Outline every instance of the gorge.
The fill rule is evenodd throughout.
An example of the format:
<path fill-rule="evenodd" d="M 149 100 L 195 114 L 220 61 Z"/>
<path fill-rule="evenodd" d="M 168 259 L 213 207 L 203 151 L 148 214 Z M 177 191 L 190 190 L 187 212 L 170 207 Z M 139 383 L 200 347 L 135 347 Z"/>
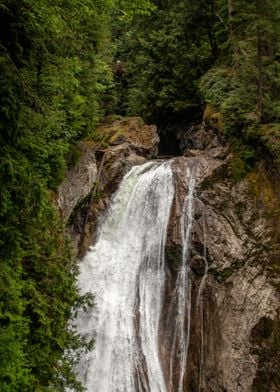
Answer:
<path fill-rule="evenodd" d="M 263 165 L 241 181 L 232 180 L 232 155 L 228 146 L 214 130 L 204 125 L 189 129 L 185 134 L 185 143 L 191 140 L 192 145 L 186 146 L 183 156 L 166 159 L 151 159 L 147 148 L 140 148 L 141 143 L 151 142 L 149 148 L 154 151 L 158 142 L 155 129 L 147 126 L 145 142 L 140 140 L 133 128 L 137 127 L 137 119 L 125 119 L 107 126 L 111 131 L 122 127 L 123 133 L 119 143 L 108 148 L 100 181 L 103 196 L 90 205 L 90 218 L 86 228 L 84 252 L 91 243 L 90 249 L 80 263 L 79 287 L 83 293 L 92 292 L 94 300 L 94 306 L 85 312 L 81 311 L 76 321 L 77 329 L 88 341 L 93 339 L 95 348 L 82 355 L 76 370 L 82 383 L 88 391 L 167 392 L 175 391 L 228 392 L 261 390 L 265 378 L 268 391 L 277 391 L 277 364 L 265 354 L 276 347 L 278 324 L 278 297 L 276 276 L 273 272 L 273 256 L 277 242 L 277 231 L 272 225 L 273 217 L 268 214 L 269 209 L 278 203 L 276 189 Z M 71 230 L 79 236 L 77 228 L 83 212 L 78 209 Z M 114 191 L 118 188 L 110 204 L 108 187 Z M 67 188 L 67 179 L 63 186 Z"/>
<path fill-rule="evenodd" d="M 280 317 L 279 312 L 280 262 L 280 0 L 273 0 L 0 0 L 0 364 L 0 391 L 7 392 L 142 392 L 278 392 L 280 388 Z"/>

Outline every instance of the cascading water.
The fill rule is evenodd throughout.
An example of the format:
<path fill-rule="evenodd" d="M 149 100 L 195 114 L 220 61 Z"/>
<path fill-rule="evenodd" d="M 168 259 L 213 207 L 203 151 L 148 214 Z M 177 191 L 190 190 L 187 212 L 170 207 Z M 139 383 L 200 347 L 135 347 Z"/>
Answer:
<path fill-rule="evenodd" d="M 79 378 L 88 392 L 183 392 L 187 365 L 190 337 L 192 312 L 199 312 L 203 329 L 202 294 L 207 273 L 207 262 L 205 266 L 205 272 L 197 291 L 196 307 L 192 311 L 192 273 L 190 265 L 190 255 L 194 217 L 194 210 L 195 192 L 197 164 L 195 160 L 187 165 L 184 183 L 188 190 L 184 200 L 179 224 L 182 244 L 181 262 L 177 271 L 171 305 L 174 316 L 172 323 L 174 328 L 166 345 L 171 348 L 168 357 L 162 355 L 160 342 L 165 294 L 165 248 L 168 224 L 175 191 L 171 160 L 163 163 L 150 162 L 133 168 L 124 178 L 113 200 L 111 208 L 101 227 L 98 240 L 81 263 L 78 283 L 82 293 L 93 293 L 95 305 L 90 311 L 80 311 L 75 322 L 78 333 L 88 340 L 94 340 L 94 348 L 82 355 L 76 370 Z M 203 383 L 203 330 L 202 328 L 200 347 L 201 356 L 199 364 L 199 391 Z M 203 216 L 203 232 L 205 223 Z"/>
<path fill-rule="evenodd" d="M 204 316 L 203 301 L 202 303 L 203 296 L 202 296 L 208 272 L 208 267 L 206 247 L 206 231 L 205 224 L 206 226 L 205 212 L 202 204 L 203 215 L 202 218 L 203 225 L 203 242 L 204 246 L 203 250 L 204 270 L 202 279 L 198 288 L 197 298 L 196 305 L 196 309 L 199 313 L 200 323 L 200 350 L 199 377 L 198 392 L 200 392 L 204 386 L 204 359 L 205 361 L 204 354 Z"/>
<path fill-rule="evenodd" d="M 91 292 L 95 299 L 95 307 L 91 313 L 80 313 L 76 321 L 78 332 L 87 338 L 95 340 L 95 346 L 93 350 L 83 355 L 77 369 L 81 381 L 87 391 L 98 392 L 163 392 L 167 391 L 160 361 L 158 344 L 159 324 L 163 299 L 163 292 L 165 279 L 164 264 L 164 253 L 167 229 L 174 192 L 171 162 L 159 163 L 150 163 L 135 167 L 125 177 L 113 201 L 111 210 L 101 229 L 98 242 L 90 251 L 80 265 L 79 285 L 83 293 Z"/>
<path fill-rule="evenodd" d="M 170 361 L 170 384 L 173 383 L 173 370 L 175 366 L 174 359 L 179 359 L 178 370 L 178 392 L 183 392 L 184 375 L 186 370 L 189 342 L 190 338 L 191 304 L 191 293 L 192 289 L 191 278 L 191 272 L 189 263 L 189 259 L 191 244 L 191 238 L 193 222 L 194 199 L 195 183 L 195 165 L 192 169 L 187 168 L 186 179 L 186 183 L 189 189 L 183 205 L 183 207 L 180 224 L 181 228 L 182 244 L 182 259 L 180 268 L 178 272 L 176 283 L 174 299 L 176 304 L 177 309 L 175 323 L 172 346 L 172 351 Z M 173 390 L 171 385 L 169 390 Z"/>

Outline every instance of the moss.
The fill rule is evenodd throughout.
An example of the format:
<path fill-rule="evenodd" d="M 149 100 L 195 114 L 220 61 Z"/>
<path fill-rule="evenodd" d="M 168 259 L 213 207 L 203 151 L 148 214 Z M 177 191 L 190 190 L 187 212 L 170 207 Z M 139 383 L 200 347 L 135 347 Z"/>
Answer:
<path fill-rule="evenodd" d="M 173 245 L 175 246 L 167 246 L 165 250 L 165 254 L 166 260 L 169 266 L 173 267 L 177 268 L 176 267 L 180 265 L 182 257 L 182 251 L 181 246 L 177 245 Z"/>
<path fill-rule="evenodd" d="M 246 177 L 246 175 L 254 169 L 256 160 L 256 152 L 254 148 L 238 139 L 232 137 L 230 140 L 232 154 L 232 158 L 230 159 L 229 164 L 231 171 L 232 179 L 236 182 L 238 182 Z"/>
<path fill-rule="evenodd" d="M 259 167 L 255 170 L 247 175 L 246 179 L 250 186 L 251 193 L 255 200 L 258 205 L 261 203 L 263 206 L 267 215 L 270 217 L 277 216 L 275 217 L 280 217 L 280 201 L 275 189 L 265 170 Z"/>
<path fill-rule="evenodd" d="M 117 122 L 118 116 L 110 116 L 110 119 L 106 118 L 106 122 L 102 123 L 96 130 L 94 138 L 88 138 L 85 142 L 90 144 L 98 149 L 105 149 L 114 144 L 118 144 L 118 139 L 123 139 L 126 133 L 125 124 L 126 119 L 122 119 L 121 124 L 125 126 L 121 127 L 118 120 Z M 126 120 L 129 121 L 129 119 Z"/>
<path fill-rule="evenodd" d="M 125 137 L 125 132 L 122 128 L 118 128 L 109 139 L 109 144 L 113 144 L 117 142 L 118 140 L 119 139 Z"/>
<path fill-rule="evenodd" d="M 145 126 L 145 124 L 144 120 L 140 117 L 137 118 L 137 123 L 140 128 Z"/>
<path fill-rule="evenodd" d="M 247 169 L 244 160 L 243 160 L 236 154 L 234 154 L 229 163 L 231 171 L 231 174 L 234 181 L 237 182 L 241 181 L 246 175 L 247 173 Z"/>
<path fill-rule="evenodd" d="M 207 102 L 203 115 L 203 121 L 207 123 L 207 121 L 208 123 L 213 114 L 217 112 L 216 108 L 212 105 L 208 103 Z"/>
<path fill-rule="evenodd" d="M 213 128 L 218 130 L 221 133 L 223 133 L 224 129 L 224 125 L 222 113 L 216 110 L 216 108 L 212 105 L 208 103 L 205 108 L 203 116 L 203 121 L 207 124 Z"/>
<path fill-rule="evenodd" d="M 220 282 L 224 281 L 228 278 L 235 272 L 241 269 L 245 264 L 246 263 L 242 262 L 238 261 L 239 262 L 236 262 L 229 267 L 226 268 L 220 271 L 219 271 L 215 269 L 209 271 L 209 272 L 216 280 Z"/>
<path fill-rule="evenodd" d="M 120 115 L 113 114 L 108 116 L 103 117 L 102 121 L 102 125 L 108 125 L 112 124 L 117 121 L 121 120 L 124 118 Z"/>
<path fill-rule="evenodd" d="M 276 163 L 280 164 L 280 124 L 278 123 L 273 123 L 271 124 L 264 124 L 260 126 L 260 138 L 265 147 L 267 148 L 272 155 Z"/>
<path fill-rule="evenodd" d="M 280 262 L 276 263 L 274 263 L 271 267 L 273 271 L 279 274 L 280 272 Z"/>
<path fill-rule="evenodd" d="M 280 384 L 280 322 L 279 318 L 275 321 L 265 317 L 264 316 L 252 330 L 250 340 L 252 344 L 252 353 L 259 356 L 258 368 L 253 382 L 252 391 L 255 392 L 267 392 L 279 390 Z"/>
<path fill-rule="evenodd" d="M 209 122 L 212 127 L 216 129 L 221 133 L 225 132 L 224 131 L 225 125 L 224 127 L 223 117 L 221 113 L 219 112 L 215 112 L 211 117 Z"/>
<path fill-rule="evenodd" d="M 269 236 L 270 240 L 269 245 L 269 254 L 268 261 L 265 265 L 270 273 L 273 274 L 279 275 L 280 271 L 280 251 L 279 247 L 280 239 L 280 209 L 279 186 L 277 181 L 274 182 L 264 168 L 258 166 L 258 168 L 246 176 L 246 180 L 249 184 L 249 188 L 253 199 L 261 216 L 266 219 L 269 232 Z"/>
<path fill-rule="evenodd" d="M 67 166 L 68 170 L 74 167 L 78 164 L 81 159 L 83 155 L 83 150 L 80 143 L 75 145 L 71 146 L 70 150 L 69 150 L 66 158 Z"/>

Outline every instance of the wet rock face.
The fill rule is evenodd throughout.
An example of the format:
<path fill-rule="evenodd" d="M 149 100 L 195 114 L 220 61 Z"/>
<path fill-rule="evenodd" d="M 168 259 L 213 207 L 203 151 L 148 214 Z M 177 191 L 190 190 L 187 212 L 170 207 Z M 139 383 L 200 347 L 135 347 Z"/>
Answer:
<path fill-rule="evenodd" d="M 74 209 L 76 205 L 84 199 L 88 195 L 92 188 L 95 182 L 97 174 L 97 165 L 94 150 L 85 144 L 80 146 L 82 155 L 80 160 L 73 168 L 69 170 L 66 177 L 63 182 L 60 186 L 58 192 L 58 205 L 61 211 L 63 218 L 67 221 Z"/>
<path fill-rule="evenodd" d="M 191 307 L 190 338 L 186 372 L 184 378 L 184 392 L 279 392 L 279 329 L 279 271 L 276 266 L 279 261 L 279 213 L 280 209 L 279 194 L 265 169 L 261 165 L 239 182 L 233 181 L 231 173 L 231 156 L 228 147 L 215 130 L 200 126 L 191 128 L 180 136 L 181 147 L 185 155 L 174 159 L 172 165 L 176 190 L 168 230 L 166 254 L 166 286 L 160 334 L 160 352 L 169 392 L 173 392 L 178 387 L 179 367 L 175 362 L 172 379 L 170 384 L 170 356 L 177 305 L 174 299 L 176 282 L 182 254 L 182 239 L 180 221 L 184 201 L 189 189 L 187 174 L 188 168 L 195 168 L 196 186 L 194 202 L 194 217 L 189 262 L 191 273 Z M 98 234 L 98 224 L 108 209 L 110 199 L 124 175 L 134 165 L 141 164 L 157 154 L 158 137 L 155 128 L 144 126 L 139 118 L 118 120 L 101 126 L 99 132 L 105 135 L 106 149 L 86 142 L 83 157 L 77 166 L 70 171 L 59 192 L 59 204 L 66 220 L 72 213 L 69 229 L 82 255 L 95 240 Z M 98 182 L 94 198 L 90 193 Z M 205 279 L 205 266 L 208 265 L 208 273 Z M 178 350 L 176 362 L 181 355 Z"/>
<path fill-rule="evenodd" d="M 182 242 L 180 223 L 180 214 L 185 197 L 188 192 L 187 167 L 196 167 L 196 188 L 194 208 L 194 219 L 189 262 L 192 276 L 192 301 L 190 341 L 187 370 L 184 379 L 184 391 L 219 392 L 231 392 L 274 391 L 279 390 L 279 356 L 272 347 L 279 343 L 277 331 L 279 312 L 279 293 L 277 289 L 277 276 L 273 270 L 279 242 L 275 233 L 275 220 L 279 222 L 279 217 L 270 219 L 279 198 L 266 172 L 261 166 L 238 183 L 231 178 L 230 157 L 226 144 L 216 145 L 216 136 L 214 132 L 214 142 L 207 142 L 207 148 L 203 145 L 187 150 L 185 156 L 174 160 L 173 167 L 177 191 L 172 210 L 168 232 L 168 242 L 166 254 L 167 268 L 167 286 L 165 310 L 172 308 L 175 283 L 180 262 Z M 256 190 L 257 176 L 265 189 Z M 163 344 L 168 344 L 168 336 L 163 332 Z M 205 262 L 208 266 L 207 279 L 204 278 Z M 204 305 L 199 312 L 197 305 L 198 301 Z M 269 350 L 275 354 L 268 359 Z M 164 362 L 167 358 L 162 348 Z M 200 291 L 202 279 L 206 279 Z M 271 375 L 264 378 L 265 371 Z"/>
<path fill-rule="evenodd" d="M 219 147 L 223 146 L 227 143 L 220 137 L 218 130 L 205 125 L 204 123 L 200 125 L 194 125 L 183 131 L 183 130 L 179 131 L 177 137 L 180 142 L 180 147 L 182 151 L 186 152 L 191 149 L 204 150 L 208 149 L 208 150 Z"/>
<path fill-rule="evenodd" d="M 96 131 L 100 136 L 100 142 L 86 141 L 81 143 L 82 157 L 76 166 L 69 171 L 66 178 L 59 189 L 58 200 L 59 207 L 63 216 L 68 223 L 68 228 L 76 246 L 77 253 L 82 256 L 97 238 L 99 223 L 108 209 L 110 198 L 117 189 L 119 184 L 123 177 L 133 166 L 142 164 L 157 154 L 159 139 L 156 127 L 152 125 L 145 125 L 142 119 L 138 117 L 129 117 L 115 120 L 107 119 L 106 123 L 102 124 Z"/>

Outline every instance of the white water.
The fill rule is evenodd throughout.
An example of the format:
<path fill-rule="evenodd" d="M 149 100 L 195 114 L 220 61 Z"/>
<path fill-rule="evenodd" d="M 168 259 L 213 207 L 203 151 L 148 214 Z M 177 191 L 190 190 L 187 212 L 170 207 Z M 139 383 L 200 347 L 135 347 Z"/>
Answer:
<path fill-rule="evenodd" d="M 195 176 L 195 166 L 191 169 L 188 168 L 186 175 L 186 183 L 188 186 L 189 190 L 184 202 L 181 218 L 182 252 L 182 259 L 176 282 L 175 296 L 175 300 L 177 304 L 177 312 L 175 322 L 175 327 L 173 337 L 172 351 L 170 359 L 170 381 L 172 384 L 173 378 L 174 359 L 179 359 L 179 377 L 178 392 L 183 392 L 183 384 L 187 363 L 188 352 L 190 337 L 191 315 L 191 292 L 192 288 L 191 275 L 191 271 L 189 263 L 190 250 L 191 246 L 191 237 L 193 224 L 194 208 Z"/>
<path fill-rule="evenodd" d="M 196 306 L 199 312 L 200 316 L 200 352 L 199 375 L 199 379 L 198 392 L 200 392 L 204 386 L 205 379 L 204 381 L 204 363 L 205 359 L 204 346 L 204 319 L 203 296 L 203 292 L 205 285 L 208 273 L 208 267 L 206 245 L 207 242 L 206 237 L 206 223 L 205 212 L 203 208 L 203 214 L 202 218 L 203 220 L 203 242 L 204 246 L 203 251 L 203 256 L 205 264 L 204 265 L 204 273 L 198 290 Z"/>
<path fill-rule="evenodd" d="M 95 338 L 95 346 L 93 350 L 83 355 L 77 369 L 80 379 L 88 392 L 167 392 L 159 357 L 158 337 L 164 285 L 164 252 L 167 228 L 174 192 L 170 161 L 162 164 L 150 163 L 133 168 L 125 177 L 113 201 L 111 210 L 101 229 L 98 242 L 90 251 L 80 265 L 79 287 L 83 293 L 90 292 L 95 296 L 95 308 L 89 313 L 80 313 L 76 321 L 78 332 L 89 339 Z M 186 263 L 191 226 L 191 197 L 190 193 L 184 217 L 188 222 L 184 237 L 183 265 L 180 275 L 179 300 L 183 309 L 186 305 L 183 298 L 187 271 Z M 185 349 L 187 345 L 184 339 L 189 339 L 189 331 L 185 337 L 183 324 L 179 322 L 179 338 Z M 181 374 L 187 360 L 183 355 Z"/>

